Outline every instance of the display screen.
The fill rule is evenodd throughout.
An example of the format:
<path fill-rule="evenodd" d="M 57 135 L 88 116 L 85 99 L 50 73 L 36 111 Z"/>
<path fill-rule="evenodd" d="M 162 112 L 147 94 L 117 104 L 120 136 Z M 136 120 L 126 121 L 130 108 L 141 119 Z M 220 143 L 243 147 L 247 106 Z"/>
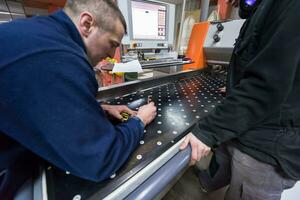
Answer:
<path fill-rule="evenodd" d="M 166 23 L 167 9 L 167 5 L 151 2 L 131 1 L 132 26 L 132 33 L 133 39 L 138 39 L 161 40 L 166 40 L 167 22 Z"/>

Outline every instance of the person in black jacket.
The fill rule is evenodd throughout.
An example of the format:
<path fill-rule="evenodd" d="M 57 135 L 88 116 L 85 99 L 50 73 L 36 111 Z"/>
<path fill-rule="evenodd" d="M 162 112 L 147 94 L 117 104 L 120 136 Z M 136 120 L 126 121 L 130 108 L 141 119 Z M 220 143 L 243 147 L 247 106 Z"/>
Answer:
<path fill-rule="evenodd" d="M 209 153 L 211 148 L 215 153 L 208 172 L 200 171 L 199 176 L 203 187 L 208 190 L 214 190 L 230 183 L 225 199 L 229 200 L 242 199 L 274 199 L 279 200 L 284 189 L 291 188 L 300 177 L 300 62 L 300 27 L 295 23 L 300 17 L 300 0 L 260 0 L 252 12 L 242 16 L 247 16 L 247 20 L 242 27 L 234 49 L 229 68 L 227 84 L 227 96 L 222 105 L 218 106 L 215 110 L 196 124 L 191 134 L 187 136 L 181 147 L 183 150 L 189 143 L 192 148 L 191 163 L 193 164 Z M 229 0 L 232 4 L 238 4 L 236 0 Z M 248 3 L 244 0 L 243 4 Z"/>
<path fill-rule="evenodd" d="M 0 52 L 0 200 L 7 200 L 12 199 L 18 189 L 36 170 L 39 158 L 47 161 L 59 168 L 81 178 L 93 181 L 102 181 L 116 172 L 125 162 L 138 145 L 144 134 L 144 127 L 152 121 L 157 113 L 153 102 L 143 106 L 135 113 L 126 106 L 101 105 L 97 102 L 96 97 L 98 86 L 93 68 L 98 62 L 107 57 L 113 57 L 114 53 L 126 31 L 126 23 L 118 7 L 109 0 L 69 0 L 64 9 L 50 15 L 12 21 L 0 25 L 0 42 L 2 50 Z M 130 117 L 127 122 L 114 125 L 108 120 L 107 115 L 120 119 L 122 110 L 137 116 Z"/>

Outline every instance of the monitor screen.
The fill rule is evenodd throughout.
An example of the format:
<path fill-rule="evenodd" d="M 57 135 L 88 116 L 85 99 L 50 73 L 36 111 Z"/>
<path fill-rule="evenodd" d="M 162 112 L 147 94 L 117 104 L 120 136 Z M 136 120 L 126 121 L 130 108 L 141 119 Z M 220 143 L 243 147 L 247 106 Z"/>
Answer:
<path fill-rule="evenodd" d="M 132 20 L 131 18 L 132 26 L 132 39 L 153 40 L 168 40 L 166 35 L 167 31 L 167 5 L 148 1 L 137 1 L 131 0 L 131 14 Z"/>

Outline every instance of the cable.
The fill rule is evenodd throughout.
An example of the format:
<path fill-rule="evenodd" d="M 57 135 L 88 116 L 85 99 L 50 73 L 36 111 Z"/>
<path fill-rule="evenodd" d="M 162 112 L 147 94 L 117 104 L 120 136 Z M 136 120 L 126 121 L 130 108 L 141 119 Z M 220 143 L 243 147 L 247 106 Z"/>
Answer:
<path fill-rule="evenodd" d="M 8 5 L 7 0 L 4 0 L 6 5 L 11 18 L 12 21 L 13 19 L 13 17 L 10 9 Z"/>

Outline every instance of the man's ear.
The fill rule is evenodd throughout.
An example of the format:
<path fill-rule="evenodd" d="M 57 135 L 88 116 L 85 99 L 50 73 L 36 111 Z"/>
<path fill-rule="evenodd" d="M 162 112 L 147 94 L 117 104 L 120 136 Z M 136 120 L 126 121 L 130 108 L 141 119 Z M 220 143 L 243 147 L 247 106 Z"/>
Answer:
<path fill-rule="evenodd" d="M 83 37 L 88 37 L 93 27 L 96 24 L 94 16 L 91 13 L 87 12 L 82 12 L 79 17 L 78 26 L 80 32 Z"/>

